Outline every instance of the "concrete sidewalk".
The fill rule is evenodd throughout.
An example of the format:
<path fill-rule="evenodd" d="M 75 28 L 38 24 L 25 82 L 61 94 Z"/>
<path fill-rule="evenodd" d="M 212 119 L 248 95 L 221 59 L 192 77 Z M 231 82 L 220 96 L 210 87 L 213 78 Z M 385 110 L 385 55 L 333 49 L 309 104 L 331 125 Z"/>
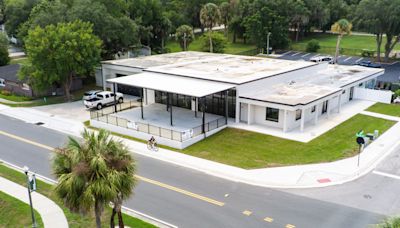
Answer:
<path fill-rule="evenodd" d="M 154 152 L 148 150 L 147 145 L 138 142 L 120 138 L 133 152 L 156 159 L 192 169 L 215 176 L 234 181 L 265 187 L 288 188 L 298 188 L 321 187 L 345 183 L 360 177 L 375 168 L 377 164 L 394 150 L 400 149 L 400 122 L 399 122 L 383 134 L 369 146 L 365 148 L 360 157 L 360 167 L 357 166 L 358 160 L 358 156 L 333 162 L 316 164 L 248 170 L 219 163 L 164 149 Z M 44 123 L 42 126 L 77 136 L 79 136 L 84 127 L 82 123 L 74 120 L 66 119 L 55 116 L 50 116 L 46 113 L 26 108 L 9 108 L 0 106 L 0 113 L 29 122 L 34 123 L 39 121 Z M 388 119 L 396 121 L 400 121 L 400 118 L 363 111 L 362 114 Z"/>
<path fill-rule="evenodd" d="M 51 200 L 44 196 L 36 192 L 32 192 L 32 200 L 34 209 L 37 210 L 41 217 L 44 225 L 44 227 L 52 228 L 54 227 L 61 228 L 65 228 L 69 227 L 67 220 L 61 208 L 55 203 Z M 17 184 L 4 178 L 0 177 L 0 191 L 5 193 L 24 202 L 24 203 L 29 204 L 29 199 L 28 195 L 27 188 L 23 186 Z"/>

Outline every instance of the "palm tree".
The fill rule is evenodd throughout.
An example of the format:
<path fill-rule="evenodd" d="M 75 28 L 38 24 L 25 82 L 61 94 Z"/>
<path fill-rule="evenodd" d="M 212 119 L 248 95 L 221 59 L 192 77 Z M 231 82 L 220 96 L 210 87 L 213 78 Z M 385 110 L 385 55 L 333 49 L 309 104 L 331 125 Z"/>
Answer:
<path fill-rule="evenodd" d="M 187 25 L 180 25 L 176 30 L 175 36 L 181 47 L 183 51 L 187 51 L 190 44 L 194 39 L 194 36 L 193 29 L 191 26 Z"/>
<path fill-rule="evenodd" d="M 109 131 L 101 130 L 97 133 L 85 131 L 82 134 L 83 142 L 79 142 L 75 139 L 70 137 L 66 147 L 57 149 L 53 162 L 53 170 L 58 179 L 58 183 L 55 189 L 56 194 L 62 199 L 67 207 L 74 212 L 87 213 L 90 209 L 94 208 L 97 228 L 101 228 L 101 216 L 104 208 L 110 201 L 114 201 L 114 206 L 113 211 L 119 214 L 122 201 L 132 193 L 135 182 L 133 174 L 135 170 L 134 160 L 129 154 L 127 149 L 120 141 L 116 141 L 111 138 Z M 122 219 L 119 219 L 121 223 L 123 228 Z"/>
<path fill-rule="evenodd" d="M 335 63 L 337 63 L 337 61 L 339 53 L 340 44 L 342 37 L 346 34 L 350 35 L 351 33 L 352 25 L 348 20 L 344 19 L 340 19 L 340 20 L 333 24 L 331 28 L 331 31 L 337 33 L 338 33 L 338 37 L 336 46 L 335 57 Z"/>
<path fill-rule="evenodd" d="M 213 52 L 212 35 L 212 30 L 215 25 L 217 25 L 220 20 L 221 16 L 220 10 L 219 9 L 217 5 L 213 3 L 206 3 L 202 8 L 200 12 L 200 21 L 203 26 L 208 28 L 209 36 L 210 47 L 210 51 L 211 53 Z"/>
<path fill-rule="evenodd" d="M 219 7 L 219 8 L 221 15 L 221 21 L 224 25 L 224 35 L 227 36 L 228 36 L 228 32 L 227 27 L 231 17 L 231 5 L 227 2 L 222 2 Z"/>

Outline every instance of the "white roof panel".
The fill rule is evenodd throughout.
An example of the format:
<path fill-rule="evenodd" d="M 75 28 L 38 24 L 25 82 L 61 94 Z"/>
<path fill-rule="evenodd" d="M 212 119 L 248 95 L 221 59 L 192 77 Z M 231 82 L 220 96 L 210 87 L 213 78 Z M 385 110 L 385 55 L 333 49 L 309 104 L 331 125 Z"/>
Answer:
<path fill-rule="evenodd" d="M 149 89 L 173 93 L 196 97 L 201 97 L 219 92 L 233 88 L 236 86 L 232 84 L 219 82 L 193 78 L 163 74 L 144 72 L 145 73 L 136 74 L 128 76 L 120 77 L 107 80 L 107 82 Z"/>

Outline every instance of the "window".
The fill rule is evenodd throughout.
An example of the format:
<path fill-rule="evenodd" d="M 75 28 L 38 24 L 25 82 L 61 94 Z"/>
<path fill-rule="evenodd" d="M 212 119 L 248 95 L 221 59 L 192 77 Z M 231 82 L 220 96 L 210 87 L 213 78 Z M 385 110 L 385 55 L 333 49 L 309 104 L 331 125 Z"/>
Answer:
<path fill-rule="evenodd" d="M 109 95 L 107 94 L 104 96 L 107 98 L 109 98 Z"/>
<path fill-rule="evenodd" d="M 343 89 L 342 94 L 345 94 L 346 92 L 346 90 L 344 90 Z"/>
<path fill-rule="evenodd" d="M 113 97 L 114 97 L 114 93 L 111 93 L 110 96 Z"/>
<path fill-rule="evenodd" d="M 3 87 L 5 86 L 5 80 L 0 78 L 0 86 Z"/>
<path fill-rule="evenodd" d="M 279 122 L 279 109 L 271 108 L 267 107 L 266 110 L 266 120 L 270 121 Z"/>
<path fill-rule="evenodd" d="M 313 114 L 316 110 L 316 105 L 314 105 L 311 110 L 311 111 Z"/>
<path fill-rule="evenodd" d="M 296 109 L 296 121 L 300 119 L 301 119 L 302 114 L 302 110 L 298 109 L 297 111 Z"/>

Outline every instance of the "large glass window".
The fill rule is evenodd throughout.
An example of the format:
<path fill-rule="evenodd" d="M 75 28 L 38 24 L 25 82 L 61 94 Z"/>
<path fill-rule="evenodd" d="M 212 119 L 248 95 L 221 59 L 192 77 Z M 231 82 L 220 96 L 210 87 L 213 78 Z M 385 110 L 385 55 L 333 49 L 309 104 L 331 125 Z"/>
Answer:
<path fill-rule="evenodd" d="M 266 120 L 270 121 L 279 122 L 279 109 L 271 108 L 267 107 L 266 110 Z"/>

